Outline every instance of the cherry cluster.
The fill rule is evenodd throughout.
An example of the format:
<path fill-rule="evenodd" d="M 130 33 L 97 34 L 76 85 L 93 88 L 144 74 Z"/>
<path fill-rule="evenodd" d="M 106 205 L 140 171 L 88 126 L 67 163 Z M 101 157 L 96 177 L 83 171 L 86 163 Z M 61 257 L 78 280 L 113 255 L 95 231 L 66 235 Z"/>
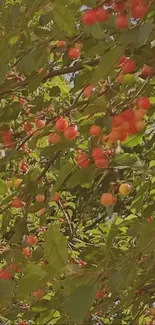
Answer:
<path fill-rule="evenodd" d="M 116 14 L 115 22 L 115 26 L 119 29 L 125 29 L 129 27 L 128 17 L 128 13 L 129 13 L 131 18 L 135 20 L 140 19 L 147 13 L 148 9 L 149 6 L 152 1 L 153 0 L 144 1 L 140 0 L 122 1 L 115 3 L 115 1 L 111 0 L 104 3 L 104 1 L 103 0 L 104 8 L 103 7 L 103 6 L 96 9 L 89 9 L 83 13 L 82 17 L 82 21 L 84 25 L 92 25 L 97 22 L 105 22 L 109 20 L 111 10 L 112 8 L 112 13 Z"/>

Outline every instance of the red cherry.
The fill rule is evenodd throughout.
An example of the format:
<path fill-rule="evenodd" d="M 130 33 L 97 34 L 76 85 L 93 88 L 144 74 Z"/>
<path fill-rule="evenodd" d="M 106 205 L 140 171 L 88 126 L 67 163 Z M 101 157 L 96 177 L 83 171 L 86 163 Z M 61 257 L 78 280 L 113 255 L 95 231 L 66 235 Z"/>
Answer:
<path fill-rule="evenodd" d="M 96 18 L 97 21 L 100 22 L 106 22 L 109 18 L 109 14 L 106 10 L 102 8 L 99 8 L 95 10 Z"/>
<path fill-rule="evenodd" d="M 134 113 L 133 110 L 129 109 L 124 111 L 121 113 L 122 118 L 127 121 L 132 121 L 134 117 Z"/>
<path fill-rule="evenodd" d="M 116 13 L 121 14 L 125 11 L 126 7 L 126 3 L 122 1 L 118 3 L 113 3 L 112 7 L 113 9 Z"/>
<path fill-rule="evenodd" d="M 59 131 L 65 131 L 65 130 L 68 126 L 68 122 L 62 117 L 61 117 L 56 121 L 55 126 L 55 128 Z"/>
<path fill-rule="evenodd" d="M 100 148 L 97 147 L 93 149 L 91 153 L 91 157 L 92 156 L 94 160 L 98 160 L 106 158 L 105 157 L 105 155 L 103 150 L 104 149 Z"/>
<path fill-rule="evenodd" d="M 113 116 L 112 119 L 112 128 L 118 127 L 123 123 L 123 119 L 121 115 L 115 115 L 117 116 Z"/>
<path fill-rule="evenodd" d="M 57 133 L 52 133 L 48 135 L 48 140 L 49 144 L 55 144 L 59 142 L 61 138 L 60 137 Z"/>
<path fill-rule="evenodd" d="M 147 110 L 150 106 L 151 105 L 149 99 L 146 97 L 141 97 L 138 102 L 138 105 L 140 109 L 142 109 Z"/>
<path fill-rule="evenodd" d="M 43 120 L 37 120 L 35 124 L 36 126 L 36 128 L 43 128 L 45 125 L 45 121 Z"/>
<path fill-rule="evenodd" d="M 130 123 L 129 126 L 128 130 L 128 134 L 133 135 L 131 134 L 136 134 L 137 133 L 137 129 L 135 124 L 134 123 Z"/>
<path fill-rule="evenodd" d="M 31 255 L 31 253 L 29 247 L 24 247 L 22 250 L 22 254 L 27 257 L 30 257 Z"/>
<path fill-rule="evenodd" d="M 89 130 L 89 132 L 90 136 L 91 136 L 95 137 L 100 135 L 101 134 L 101 130 L 100 126 L 94 125 L 92 125 Z"/>
<path fill-rule="evenodd" d="M 77 48 L 70 48 L 68 51 L 68 57 L 71 59 L 75 59 L 80 57 L 80 50 Z"/>
<path fill-rule="evenodd" d="M 11 204 L 12 207 L 16 208 L 20 208 L 25 206 L 25 203 L 21 200 L 23 199 L 17 198 L 13 198 Z"/>
<path fill-rule="evenodd" d="M 123 56 L 119 59 L 118 64 L 118 66 L 122 65 L 127 61 L 129 60 L 125 57 L 127 56 Z"/>
<path fill-rule="evenodd" d="M 94 87 L 90 85 L 86 87 L 83 92 L 83 96 L 86 98 L 88 98 L 91 94 L 93 88 Z"/>
<path fill-rule="evenodd" d="M 20 104 L 24 104 L 25 102 L 26 101 L 22 98 L 19 98 L 18 100 Z"/>
<path fill-rule="evenodd" d="M 141 70 L 141 74 L 146 77 L 150 76 L 152 74 L 153 70 L 153 68 L 147 65 L 144 65 Z"/>
<path fill-rule="evenodd" d="M 43 298 L 44 294 L 42 290 L 40 289 L 37 290 L 33 292 L 33 296 L 38 299 L 39 299 Z"/>
<path fill-rule="evenodd" d="M 61 47 L 65 46 L 65 42 L 63 41 L 58 41 L 56 44 L 57 47 Z"/>
<path fill-rule="evenodd" d="M 95 23 L 96 19 L 96 15 L 94 10 L 90 9 L 86 11 L 85 11 L 82 16 L 82 21 L 84 25 L 91 25 Z"/>
<path fill-rule="evenodd" d="M 106 168 L 108 165 L 108 161 L 105 157 L 104 159 L 95 160 L 95 166 L 98 168 Z"/>
<path fill-rule="evenodd" d="M 26 321 L 21 321 L 17 324 L 20 325 L 26 325 Z"/>
<path fill-rule="evenodd" d="M 37 237 L 33 235 L 29 235 L 28 237 L 27 235 L 26 242 L 26 243 L 30 245 L 34 245 L 38 243 L 38 241 Z"/>
<path fill-rule="evenodd" d="M 97 291 L 96 295 L 96 299 L 102 299 L 104 296 L 102 291 L 100 290 L 98 291 Z"/>
<path fill-rule="evenodd" d="M 89 158 L 88 157 L 85 153 L 81 153 L 76 159 L 77 163 L 78 166 L 82 168 L 87 168 L 89 166 L 90 162 Z"/>
<path fill-rule="evenodd" d="M 25 133 L 26 133 L 30 132 L 32 127 L 31 126 L 29 123 L 25 122 L 24 125 L 24 129 Z"/>
<path fill-rule="evenodd" d="M 77 127 L 75 126 L 71 126 L 67 128 L 64 132 L 64 137 L 67 139 L 71 140 L 76 138 L 78 134 Z"/>
<path fill-rule="evenodd" d="M 82 267 L 84 267 L 87 263 L 86 262 L 82 260 L 78 260 L 77 263 L 79 265 Z"/>
<path fill-rule="evenodd" d="M 124 78 L 124 74 L 123 73 L 119 73 L 119 74 L 116 79 L 117 82 L 121 84 L 122 83 Z"/>
<path fill-rule="evenodd" d="M 148 222 L 152 222 L 153 221 L 153 217 L 152 216 L 148 218 L 147 221 Z"/>
<path fill-rule="evenodd" d="M 11 275 L 8 271 L 7 269 L 2 269 L 0 272 L 0 279 L 11 279 Z"/>
<path fill-rule="evenodd" d="M 60 198 L 59 193 L 57 192 L 55 192 L 52 199 L 53 201 L 58 202 Z"/>
<path fill-rule="evenodd" d="M 115 20 L 115 24 L 118 29 L 124 29 L 128 28 L 128 21 L 126 16 L 122 15 L 118 15 Z"/>
<path fill-rule="evenodd" d="M 122 67 L 123 72 L 126 73 L 130 73 L 134 71 L 135 69 L 135 64 L 132 60 L 128 59 L 124 64 Z"/>
<path fill-rule="evenodd" d="M 149 8 L 145 5 L 141 3 L 140 4 L 132 6 L 131 11 L 131 16 L 135 19 L 139 19 L 143 17 L 146 13 L 148 9 Z"/>

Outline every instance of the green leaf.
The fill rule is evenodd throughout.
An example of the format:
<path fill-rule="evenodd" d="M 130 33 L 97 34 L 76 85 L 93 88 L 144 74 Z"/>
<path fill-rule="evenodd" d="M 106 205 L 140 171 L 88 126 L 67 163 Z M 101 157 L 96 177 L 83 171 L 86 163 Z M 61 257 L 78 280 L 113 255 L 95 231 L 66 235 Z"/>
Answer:
<path fill-rule="evenodd" d="M 148 21 L 141 26 L 140 25 L 138 36 L 138 41 L 136 47 L 140 47 L 144 45 L 146 42 L 153 28 L 153 23 L 150 19 L 150 21 Z"/>
<path fill-rule="evenodd" d="M 92 184 L 94 178 L 95 172 L 95 167 L 92 165 L 91 165 L 87 168 L 82 168 L 77 170 L 69 179 L 67 183 L 68 188 L 73 188 L 77 186 L 77 185 L 88 184 Z"/>
<path fill-rule="evenodd" d="M 71 317 L 74 323 L 75 322 L 82 323 L 83 320 L 86 315 L 90 309 L 92 305 L 94 300 L 95 300 L 95 296 L 97 291 L 98 285 L 96 282 L 95 284 L 82 286 L 79 287 L 73 292 L 71 294 L 66 300 L 64 304 L 65 313 L 66 311 Z M 77 307 L 78 305 L 78 309 Z"/>
<path fill-rule="evenodd" d="M 115 296 L 117 296 L 118 292 L 120 295 L 120 291 L 124 289 L 128 289 L 133 283 L 135 280 L 137 276 L 137 268 L 135 262 L 131 261 L 129 263 L 125 263 L 125 265 L 120 269 L 114 272 L 108 281 L 108 286 L 114 295 Z"/>
<path fill-rule="evenodd" d="M 50 269 L 51 267 L 53 268 L 53 272 L 60 272 L 61 268 L 64 267 L 68 260 L 68 255 L 66 238 L 61 234 L 60 230 L 59 225 L 55 224 L 53 225 L 51 225 L 47 234 L 46 234 L 44 246 L 44 257 L 49 261 L 52 263 Z"/>
<path fill-rule="evenodd" d="M 51 193 L 51 198 L 55 192 L 58 191 L 61 186 L 71 173 L 73 169 L 74 167 L 75 169 L 75 165 L 72 163 L 69 162 L 65 164 L 65 166 L 64 164 L 60 170 L 60 172 L 57 180 L 55 185 L 54 185 L 52 190 Z"/>
<path fill-rule="evenodd" d="M 0 181 L 0 195 L 5 195 L 7 193 L 8 189 L 7 185 L 1 178 Z"/>
<path fill-rule="evenodd" d="M 7 279 L 4 280 L 0 279 L 0 300 L 2 301 L 3 299 L 7 299 L 9 300 L 12 294 L 13 288 L 13 283 L 10 282 L 10 280 L 5 280 Z"/>
<path fill-rule="evenodd" d="M 133 147 L 141 144 L 142 142 L 142 136 L 144 136 L 140 133 L 137 134 L 126 137 L 128 138 L 123 142 L 122 143 L 123 146 L 128 147 Z"/>
<path fill-rule="evenodd" d="M 13 121 L 11 120 L 16 120 L 16 119 L 18 116 L 20 112 L 20 104 L 18 102 L 14 102 L 10 105 L 12 106 L 8 106 L 4 107 L 3 112 L 3 114 L 1 118 L 1 121 L 8 122 Z"/>
<path fill-rule="evenodd" d="M 120 154 L 115 157 L 112 161 L 111 164 L 113 165 L 120 166 L 118 165 L 125 166 L 132 166 L 133 164 L 134 163 L 138 161 L 138 157 L 137 156 L 132 154 L 127 154 L 127 153 L 125 154 Z"/>
<path fill-rule="evenodd" d="M 2 215 L 2 223 L 1 230 L 3 234 L 6 230 L 6 229 L 9 225 L 11 218 L 11 214 L 10 210 L 5 211 Z"/>
<path fill-rule="evenodd" d="M 46 273 L 41 266 L 32 263 L 28 263 L 28 264 L 23 271 L 24 273 L 24 275 L 19 281 L 18 291 L 21 296 L 24 296 L 38 289 L 45 283 L 45 279 Z"/>
<path fill-rule="evenodd" d="M 74 33 L 75 23 L 74 16 L 72 12 L 65 6 L 60 4 L 59 1 L 58 2 L 54 8 L 53 13 L 55 21 L 58 25 L 61 31 L 62 30 L 69 36 L 70 36 Z"/>
<path fill-rule="evenodd" d="M 98 81 L 98 80 L 106 78 L 113 70 L 114 66 L 118 61 L 121 56 L 124 52 L 124 47 L 114 47 L 116 48 L 112 48 L 104 55 L 103 56 L 93 75 L 92 82 Z"/>
<path fill-rule="evenodd" d="M 54 153 L 58 152 L 59 151 L 64 150 L 68 148 L 74 148 L 76 146 L 76 142 L 75 141 L 71 141 L 63 139 L 60 139 L 62 140 L 58 143 L 57 144 L 45 147 L 44 148 L 41 152 L 41 155 L 46 157 L 46 156 L 48 157 Z"/>

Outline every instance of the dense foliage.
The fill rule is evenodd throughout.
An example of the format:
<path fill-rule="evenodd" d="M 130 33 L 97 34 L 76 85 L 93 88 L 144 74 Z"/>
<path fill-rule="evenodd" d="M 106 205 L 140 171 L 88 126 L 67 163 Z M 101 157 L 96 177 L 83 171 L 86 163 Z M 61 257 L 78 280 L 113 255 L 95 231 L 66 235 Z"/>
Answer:
<path fill-rule="evenodd" d="M 154 119 L 155 91 L 155 2 L 147 0 L 84 0 L 24 0 L 0 0 L 0 7 L 0 242 L 0 313 L 4 323 L 23 325 L 65 324 L 69 325 L 136 324 L 153 324 L 155 293 L 155 145 L 155 123 Z"/>

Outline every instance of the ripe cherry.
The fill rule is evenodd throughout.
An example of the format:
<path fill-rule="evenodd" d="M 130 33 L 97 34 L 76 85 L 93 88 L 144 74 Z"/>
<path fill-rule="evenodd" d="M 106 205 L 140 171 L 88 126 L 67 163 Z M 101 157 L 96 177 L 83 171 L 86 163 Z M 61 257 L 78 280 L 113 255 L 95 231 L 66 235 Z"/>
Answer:
<path fill-rule="evenodd" d="M 55 127 L 57 130 L 63 132 L 61 131 L 65 131 L 65 130 L 68 126 L 68 122 L 62 117 L 61 117 L 58 119 L 57 120 L 55 124 Z"/>
<path fill-rule="evenodd" d="M 124 29 L 128 28 L 128 21 L 126 16 L 124 15 L 118 15 L 115 20 L 115 24 L 118 29 Z"/>
<path fill-rule="evenodd" d="M 148 9 L 148 7 L 142 3 L 137 4 L 136 6 L 134 5 L 132 6 L 131 11 L 131 16 L 135 19 L 139 19 L 143 17 L 146 13 Z"/>
<path fill-rule="evenodd" d="M 67 128 L 64 132 L 64 137 L 67 139 L 71 140 L 76 138 L 78 134 L 77 127 L 75 126 L 71 126 Z"/>
<path fill-rule="evenodd" d="M 135 69 L 135 64 L 132 60 L 128 59 L 124 64 L 122 67 L 123 72 L 126 73 L 130 73 L 134 71 Z"/>
<path fill-rule="evenodd" d="M 45 201 L 45 195 L 43 194 L 37 194 L 35 197 L 36 202 L 37 202 L 41 203 Z"/>
<path fill-rule="evenodd" d="M 100 200 L 102 205 L 107 206 L 113 205 L 114 203 L 114 198 L 112 194 L 108 193 L 103 193 L 101 196 Z"/>
<path fill-rule="evenodd" d="M 108 11 L 102 8 L 98 8 L 95 10 L 96 20 L 99 22 L 105 22 L 109 19 L 109 15 Z"/>
<path fill-rule="evenodd" d="M 135 124 L 137 131 L 138 132 L 140 132 L 144 130 L 145 126 L 145 122 L 141 120 L 139 122 L 138 120 Z"/>
<path fill-rule="evenodd" d="M 141 70 L 141 74 L 146 77 L 150 76 L 151 74 L 152 76 L 153 68 L 151 66 L 145 65 L 144 65 Z"/>
<path fill-rule="evenodd" d="M 148 222 L 152 222 L 153 221 L 153 217 L 152 216 L 148 218 L 147 221 Z"/>
<path fill-rule="evenodd" d="M 90 136 L 91 136 L 95 137 L 100 135 L 101 134 L 101 130 L 100 126 L 94 125 L 92 125 L 89 130 L 89 132 Z"/>
<path fill-rule="evenodd" d="M 102 291 L 100 290 L 98 291 L 97 291 L 96 295 L 96 299 L 102 299 L 104 296 Z"/>
<path fill-rule="evenodd" d="M 126 3 L 122 1 L 121 2 L 115 3 L 113 3 L 112 7 L 115 12 L 119 14 L 121 14 L 125 11 L 126 7 Z"/>
<path fill-rule="evenodd" d="M 125 57 L 127 56 L 122 56 L 119 60 L 118 62 L 118 66 L 120 66 L 124 64 L 124 63 L 128 61 L 129 60 Z"/>
<path fill-rule="evenodd" d="M 81 153 L 77 158 L 76 156 L 77 165 L 82 168 L 87 168 L 89 166 L 90 162 L 89 158 L 88 157 L 85 153 Z"/>
<path fill-rule="evenodd" d="M 2 269 L 0 272 L 0 279 L 11 279 L 11 275 L 8 271 L 7 269 Z"/>
<path fill-rule="evenodd" d="M 26 133 L 30 132 L 32 127 L 31 126 L 29 123 L 25 122 L 24 125 L 24 129 L 25 133 Z"/>
<path fill-rule="evenodd" d="M 141 120 L 146 113 L 146 110 L 142 109 L 137 109 L 133 111 L 134 113 L 134 118 L 135 122 L 137 122 Z"/>
<path fill-rule="evenodd" d="M 38 299 L 42 299 L 44 295 L 44 292 L 40 289 L 37 290 L 33 292 L 33 296 Z"/>
<path fill-rule="evenodd" d="M 37 120 L 35 124 L 36 126 L 36 128 L 43 128 L 45 125 L 45 121 L 43 120 Z"/>
<path fill-rule="evenodd" d="M 121 115 L 114 115 L 116 116 L 112 116 L 112 128 L 114 128 L 118 127 L 123 123 L 123 119 Z"/>
<path fill-rule="evenodd" d="M 85 11 L 82 16 L 82 21 L 84 25 L 93 25 L 96 21 L 96 14 L 94 10 L 90 9 L 86 11 Z"/>
<path fill-rule="evenodd" d="M 34 245 L 38 243 L 38 241 L 37 237 L 33 235 L 29 235 L 28 237 L 27 235 L 26 242 L 26 243 L 30 245 Z"/>
<path fill-rule="evenodd" d="M 65 46 L 65 41 L 61 40 L 57 42 L 56 45 L 57 47 L 61 47 Z"/>
<path fill-rule="evenodd" d="M 55 192 L 52 199 L 53 201 L 58 202 L 60 199 L 59 193 L 57 192 Z"/>
<path fill-rule="evenodd" d="M 106 168 L 108 165 L 108 161 L 105 157 L 104 159 L 95 160 L 95 166 L 98 168 Z"/>
<path fill-rule="evenodd" d="M 124 78 L 124 74 L 123 73 L 119 73 L 119 74 L 116 79 L 117 82 L 121 84 L 122 83 Z"/>
<path fill-rule="evenodd" d="M 94 160 L 98 160 L 106 158 L 105 157 L 105 155 L 103 150 L 104 149 L 100 148 L 97 147 L 93 149 L 91 153 L 91 157 L 92 156 Z"/>
<path fill-rule="evenodd" d="M 25 247 L 23 248 L 22 249 L 22 253 L 24 256 L 29 257 L 31 256 L 31 252 L 29 248 L 30 247 Z"/>
<path fill-rule="evenodd" d="M 128 121 L 132 121 L 134 117 L 134 114 L 133 110 L 129 109 L 127 110 L 126 110 L 121 113 L 121 117 L 125 120 Z"/>
<path fill-rule="evenodd" d="M 49 144 L 55 144 L 59 142 L 61 138 L 60 137 L 57 133 L 52 133 L 48 135 L 48 140 Z"/>
<path fill-rule="evenodd" d="M 15 208 L 21 208 L 25 206 L 25 202 L 21 201 L 23 200 L 19 198 L 13 198 L 11 204 L 12 207 Z"/>
<path fill-rule="evenodd" d="M 147 110 L 150 106 L 151 105 L 148 97 L 141 97 L 138 102 L 138 105 L 140 109 Z"/>
<path fill-rule="evenodd" d="M 18 99 L 18 100 L 20 104 L 24 104 L 25 103 L 25 99 L 21 98 Z"/>
<path fill-rule="evenodd" d="M 75 59 L 80 57 L 80 50 L 77 48 L 70 48 L 68 51 L 68 57 L 71 59 Z"/>
<path fill-rule="evenodd" d="M 90 85 L 86 87 L 83 92 L 83 96 L 86 98 L 90 97 L 93 87 L 93 86 Z"/>

